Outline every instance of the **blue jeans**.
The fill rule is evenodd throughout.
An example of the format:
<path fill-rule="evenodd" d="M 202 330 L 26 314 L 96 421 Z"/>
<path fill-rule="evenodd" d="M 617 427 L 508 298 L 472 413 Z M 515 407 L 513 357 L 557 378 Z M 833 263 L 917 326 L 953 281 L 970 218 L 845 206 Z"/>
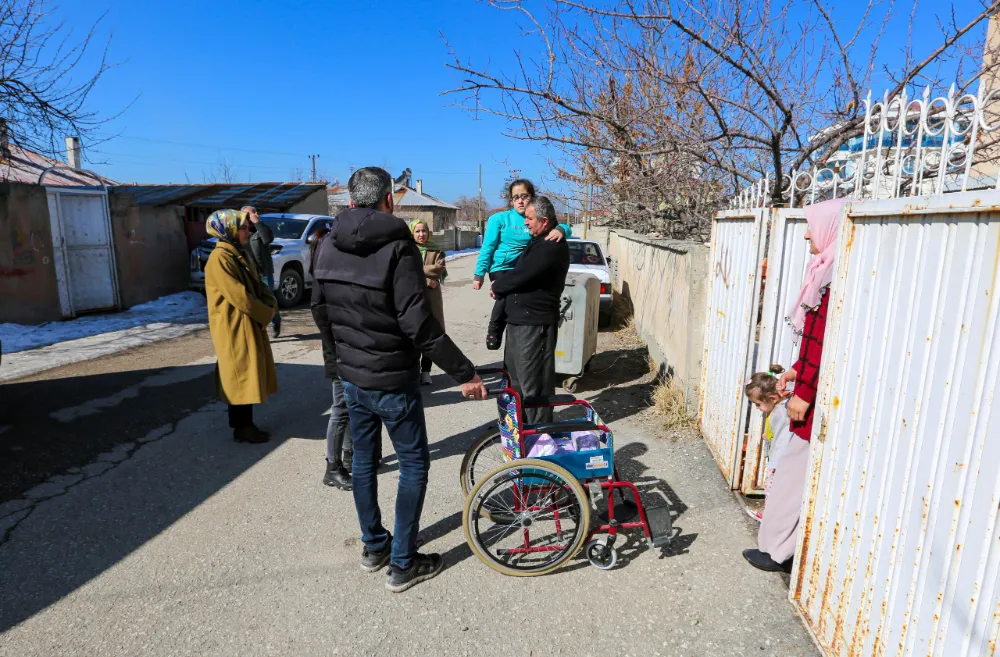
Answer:
<path fill-rule="evenodd" d="M 422 398 L 417 385 L 391 392 L 366 390 L 344 381 L 344 394 L 347 404 L 354 450 L 352 474 L 353 494 L 365 547 L 370 551 L 379 552 L 385 549 L 390 535 L 383 525 L 378 500 L 376 456 L 380 455 L 382 425 L 386 426 L 400 466 L 395 513 L 395 534 L 392 539 L 390 563 L 398 569 L 409 569 L 417 552 L 419 522 L 426 493 L 430 458 Z"/>
<path fill-rule="evenodd" d="M 272 326 L 276 331 L 280 331 L 281 322 L 281 318 L 279 313 L 276 309 L 272 322 Z M 272 294 L 275 292 L 274 287 L 274 283 L 273 276 L 263 276 L 262 278 L 265 283 L 268 287 Z"/>

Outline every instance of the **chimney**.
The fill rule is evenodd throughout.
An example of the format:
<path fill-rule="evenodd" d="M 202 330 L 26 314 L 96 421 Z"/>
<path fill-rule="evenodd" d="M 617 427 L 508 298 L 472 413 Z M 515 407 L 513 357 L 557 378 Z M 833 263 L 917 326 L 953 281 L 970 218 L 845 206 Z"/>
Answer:
<path fill-rule="evenodd" d="M 416 189 L 417 193 L 423 195 L 422 179 L 418 179 L 417 181 L 416 179 Z"/>
<path fill-rule="evenodd" d="M 72 168 L 78 170 L 82 168 L 82 148 L 80 138 L 75 136 L 73 137 L 66 137 L 67 164 Z"/>

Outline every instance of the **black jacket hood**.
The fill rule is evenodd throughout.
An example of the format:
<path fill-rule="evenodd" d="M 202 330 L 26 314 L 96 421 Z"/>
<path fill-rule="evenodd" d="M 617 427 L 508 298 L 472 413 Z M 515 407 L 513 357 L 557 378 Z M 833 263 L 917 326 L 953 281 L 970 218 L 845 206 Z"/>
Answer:
<path fill-rule="evenodd" d="M 375 252 L 391 242 L 400 241 L 414 241 L 408 226 L 405 221 L 390 214 L 378 211 L 372 208 L 349 208 L 338 214 L 333 229 L 333 238 L 335 246 L 341 251 L 361 256 L 365 256 Z"/>

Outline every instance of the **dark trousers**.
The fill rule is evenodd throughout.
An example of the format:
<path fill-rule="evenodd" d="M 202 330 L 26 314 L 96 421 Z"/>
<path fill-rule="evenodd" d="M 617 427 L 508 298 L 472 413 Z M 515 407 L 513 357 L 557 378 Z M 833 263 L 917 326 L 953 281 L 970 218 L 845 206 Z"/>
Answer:
<path fill-rule="evenodd" d="M 488 326 L 488 335 L 503 335 L 505 329 L 507 325 L 506 302 L 506 298 L 499 298 L 495 300 Z M 503 278 L 512 272 L 509 271 L 500 271 L 489 273 L 491 284 Z"/>
<path fill-rule="evenodd" d="M 228 416 L 230 428 L 237 429 L 254 425 L 253 418 L 253 405 L 228 405 Z"/>
<path fill-rule="evenodd" d="M 510 324 L 506 328 L 505 361 L 511 377 L 512 386 L 524 397 L 554 395 L 556 381 L 554 355 L 558 332 L 557 326 L 553 325 L 546 326 L 518 325 Z M 553 422 L 553 408 L 538 408 L 524 410 L 525 424 L 530 425 Z"/>
<path fill-rule="evenodd" d="M 352 451 L 353 447 L 349 426 L 348 410 L 344 396 L 343 384 L 339 378 L 334 378 L 332 382 L 332 401 L 331 412 L 326 434 L 327 462 L 332 463 L 342 462 L 342 453 Z"/>
<path fill-rule="evenodd" d="M 275 330 L 280 332 L 281 322 L 280 314 L 276 309 L 272 322 L 272 326 Z M 262 278 L 271 292 L 276 294 L 274 287 L 274 277 L 273 276 L 263 276 Z"/>
<path fill-rule="evenodd" d="M 421 359 L 421 371 L 427 373 L 431 371 L 433 363 L 429 357 L 424 354 Z"/>
<path fill-rule="evenodd" d="M 390 563 L 400 569 L 409 569 L 417 552 L 419 522 L 426 493 L 430 459 L 422 398 L 419 388 L 415 385 L 397 391 L 387 392 L 362 389 L 346 381 L 344 387 L 354 448 L 352 473 L 353 493 L 364 544 L 368 550 L 377 552 L 385 549 L 390 535 L 383 525 L 379 504 L 376 472 L 381 452 L 382 426 L 386 427 L 397 456 L 399 472 L 395 511 L 395 534 L 392 539 Z"/>

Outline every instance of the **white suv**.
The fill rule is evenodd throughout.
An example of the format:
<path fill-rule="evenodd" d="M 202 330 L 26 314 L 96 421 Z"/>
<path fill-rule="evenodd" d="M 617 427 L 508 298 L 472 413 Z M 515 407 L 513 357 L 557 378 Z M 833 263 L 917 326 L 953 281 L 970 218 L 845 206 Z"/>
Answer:
<path fill-rule="evenodd" d="M 274 291 L 280 307 L 294 307 L 303 301 L 306 290 L 310 283 L 306 274 L 309 267 L 309 251 L 308 238 L 321 228 L 332 228 L 333 217 L 307 214 L 264 214 L 259 217 L 271 230 L 274 235 L 271 251 L 275 274 Z M 201 241 L 200 245 L 191 252 L 191 289 L 204 290 L 204 268 L 215 244 L 215 237 Z"/>

